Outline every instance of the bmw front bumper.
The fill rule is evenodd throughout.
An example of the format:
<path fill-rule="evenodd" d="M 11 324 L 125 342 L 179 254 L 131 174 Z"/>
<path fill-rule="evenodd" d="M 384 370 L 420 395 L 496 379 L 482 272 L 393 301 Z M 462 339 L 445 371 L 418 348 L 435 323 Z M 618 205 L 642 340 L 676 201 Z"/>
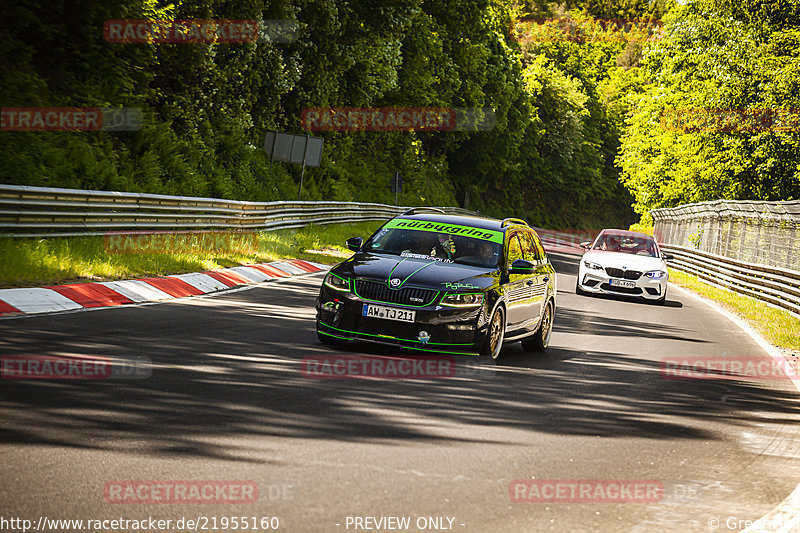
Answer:
<path fill-rule="evenodd" d="M 609 276 L 604 270 L 587 268 L 581 261 L 578 276 L 578 281 L 580 289 L 587 293 L 604 294 L 609 294 L 635 297 L 647 300 L 659 300 L 663 298 L 667 290 L 668 278 L 668 272 L 662 278 L 650 278 L 643 273 L 638 279 L 633 280 Z M 625 285 L 633 285 L 632 287 L 619 285 L 619 282 L 625 282 Z"/>

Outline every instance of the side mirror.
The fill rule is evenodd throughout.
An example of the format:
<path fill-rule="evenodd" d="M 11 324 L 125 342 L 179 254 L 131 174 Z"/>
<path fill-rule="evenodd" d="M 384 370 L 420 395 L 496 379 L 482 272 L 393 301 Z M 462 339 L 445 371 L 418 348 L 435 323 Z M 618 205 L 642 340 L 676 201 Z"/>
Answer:
<path fill-rule="evenodd" d="M 354 251 L 359 251 L 363 243 L 363 239 L 360 237 L 353 237 L 346 240 L 346 245 L 349 250 Z"/>
<path fill-rule="evenodd" d="M 668 253 L 662 253 L 662 258 L 666 261 L 673 260 L 673 255 Z"/>
<path fill-rule="evenodd" d="M 509 274 L 532 274 L 534 271 L 534 264 L 530 262 L 523 259 L 516 259 L 512 264 L 509 270 Z"/>
<path fill-rule="evenodd" d="M 591 242 L 589 241 L 585 242 L 581 242 L 579 246 L 584 249 L 589 249 Z"/>

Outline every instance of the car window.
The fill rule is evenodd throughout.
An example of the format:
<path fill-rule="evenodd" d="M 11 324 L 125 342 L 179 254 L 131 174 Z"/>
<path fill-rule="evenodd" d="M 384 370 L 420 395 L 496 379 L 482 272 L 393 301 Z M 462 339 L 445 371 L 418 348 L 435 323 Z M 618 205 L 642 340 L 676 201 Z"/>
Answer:
<path fill-rule="evenodd" d="M 516 233 L 510 237 L 508 245 L 508 255 L 507 253 L 508 260 L 507 260 L 509 267 L 515 261 L 519 259 L 523 259 L 523 252 L 521 244 L 518 238 L 518 234 Z"/>
<path fill-rule="evenodd" d="M 445 231 L 407 229 L 403 227 L 383 227 L 366 241 L 361 249 L 365 251 L 412 257 L 491 268 L 497 266 L 502 246 L 499 241 L 503 238 L 501 233 L 491 230 L 440 224 Z M 462 234 L 456 234 L 453 229 L 459 230 Z"/>
<path fill-rule="evenodd" d="M 643 237 L 614 233 L 607 233 L 599 235 L 591 249 L 598 250 L 608 251 L 653 257 L 657 256 L 655 241 L 652 237 Z"/>
<path fill-rule="evenodd" d="M 542 258 L 535 246 L 533 239 L 533 235 L 528 232 L 519 232 L 518 235 L 521 245 L 524 259 L 534 263 L 538 262 Z"/>
<path fill-rule="evenodd" d="M 535 232 L 532 235 L 534 245 L 536 248 L 541 259 L 546 261 L 547 256 L 543 246 L 539 237 Z"/>

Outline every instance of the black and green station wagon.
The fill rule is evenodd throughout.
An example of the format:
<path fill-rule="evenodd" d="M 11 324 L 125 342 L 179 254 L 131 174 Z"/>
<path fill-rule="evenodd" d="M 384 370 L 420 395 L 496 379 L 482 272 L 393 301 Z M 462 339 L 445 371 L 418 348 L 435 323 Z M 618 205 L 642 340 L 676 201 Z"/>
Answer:
<path fill-rule="evenodd" d="M 522 220 L 510 218 L 503 220 L 474 216 L 452 215 L 433 208 L 414 208 L 389 221 L 365 241 L 359 237 L 348 239 L 347 246 L 356 254 L 330 270 L 323 282 L 317 302 L 317 334 L 322 343 L 340 346 L 353 339 L 398 345 L 412 349 L 451 353 L 480 353 L 498 357 L 504 342 L 521 340 L 525 350 L 544 351 L 549 344 L 556 304 L 556 275 L 536 232 Z"/>

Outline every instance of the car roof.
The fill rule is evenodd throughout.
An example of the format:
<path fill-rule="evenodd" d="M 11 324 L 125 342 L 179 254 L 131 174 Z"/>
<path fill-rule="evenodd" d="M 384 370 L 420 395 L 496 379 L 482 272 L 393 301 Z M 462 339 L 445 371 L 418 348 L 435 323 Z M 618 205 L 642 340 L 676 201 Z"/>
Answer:
<path fill-rule="evenodd" d="M 413 220 L 449 224 L 453 224 L 498 231 L 502 231 L 511 227 L 520 226 L 520 224 L 515 224 L 507 225 L 505 228 L 501 226 L 502 221 L 497 219 L 487 217 L 467 215 L 443 214 L 427 212 L 414 214 L 402 215 L 395 217 L 397 219 Z"/>
<path fill-rule="evenodd" d="M 603 229 L 600 233 L 600 235 L 614 235 L 628 237 L 633 237 L 649 239 L 655 240 L 653 236 L 648 234 L 627 230 L 614 229 Z"/>

